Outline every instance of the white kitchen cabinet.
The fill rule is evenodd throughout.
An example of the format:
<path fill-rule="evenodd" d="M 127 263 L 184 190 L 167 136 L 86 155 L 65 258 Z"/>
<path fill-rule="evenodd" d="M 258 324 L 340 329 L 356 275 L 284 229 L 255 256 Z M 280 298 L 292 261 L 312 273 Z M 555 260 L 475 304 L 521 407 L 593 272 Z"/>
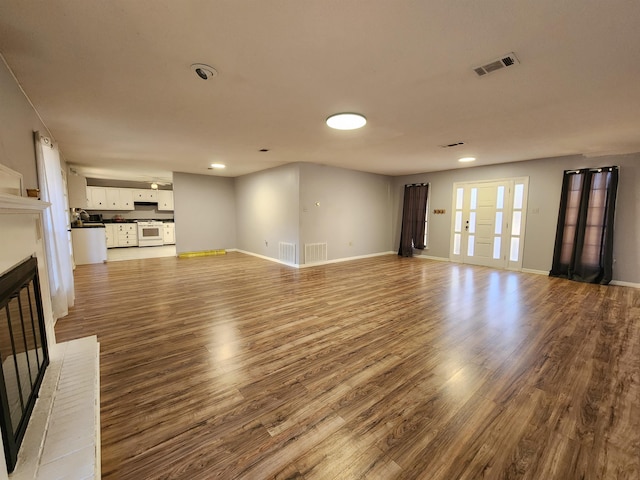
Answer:
<path fill-rule="evenodd" d="M 74 263 L 78 265 L 101 263 L 107 261 L 107 250 L 105 238 L 105 233 L 103 228 L 73 228 L 71 231 L 73 249 Z"/>
<path fill-rule="evenodd" d="M 123 223 L 121 224 L 116 224 L 117 240 L 117 247 L 123 247 L 138 246 L 137 223 Z"/>
<path fill-rule="evenodd" d="M 134 202 L 157 202 L 156 190 L 148 189 L 134 189 Z"/>
<path fill-rule="evenodd" d="M 117 247 L 117 238 L 118 234 L 117 229 L 117 224 L 105 224 L 106 244 L 107 248 L 112 248 Z"/>
<path fill-rule="evenodd" d="M 171 244 L 175 244 L 175 224 L 173 223 L 164 223 L 163 226 L 163 243 L 166 245 Z"/>
<path fill-rule="evenodd" d="M 158 210 L 161 211 L 174 211 L 174 200 L 173 191 L 167 190 L 157 190 Z"/>
<path fill-rule="evenodd" d="M 121 210 L 120 197 L 120 189 L 116 188 L 105 188 L 106 192 L 107 208 L 109 210 Z"/>
<path fill-rule="evenodd" d="M 134 200 L 134 189 L 128 188 L 120 188 L 119 191 L 120 206 L 122 210 L 126 210 L 131 211 L 135 209 Z"/>
<path fill-rule="evenodd" d="M 90 186 L 86 187 L 87 193 L 87 209 L 100 210 L 108 210 L 112 211 L 123 210 L 131 211 L 135 209 L 134 202 L 134 189 L 109 187 L 98 187 Z"/>
<path fill-rule="evenodd" d="M 87 209 L 98 210 L 103 210 L 107 209 L 107 196 L 106 187 L 101 187 L 87 186 Z"/>
<path fill-rule="evenodd" d="M 107 223 L 105 225 L 107 248 L 126 247 L 138 246 L 137 224 L 133 223 Z"/>
<path fill-rule="evenodd" d="M 78 208 L 87 209 L 88 205 L 86 177 L 76 174 L 70 173 L 67 177 L 68 202 L 70 208 Z"/>

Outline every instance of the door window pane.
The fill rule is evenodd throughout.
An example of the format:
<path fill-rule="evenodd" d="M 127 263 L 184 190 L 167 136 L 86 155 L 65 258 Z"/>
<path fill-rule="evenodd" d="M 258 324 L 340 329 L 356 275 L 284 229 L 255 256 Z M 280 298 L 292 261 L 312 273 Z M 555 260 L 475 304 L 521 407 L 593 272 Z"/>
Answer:
<path fill-rule="evenodd" d="M 476 219 L 476 212 L 472 212 L 470 213 L 469 228 L 469 233 L 475 233 Z"/>
<path fill-rule="evenodd" d="M 498 186 L 497 191 L 497 195 L 496 208 L 499 209 L 503 209 L 504 207 L 504 195 L 505 187 L 501 185 L 502 186 Z"/>
<path fill-rule="evenodd" d="M 518 237 L 514 237 L 512 238 L 511 239 L 510 260 L 511 261 L 518 261 L 519 257 L 519 239 Z"/>
<path fill-rule="evenodd" d="M 467 255 L 470 257 L 474 256 L 474 244 L 475 236 L 473 235 L 469 235 L 468 240 L 468 250 Z"/>
<path fill-rule="evenodd" d="M 497 236 L 495 238 L 494 236 L 493 255 L 493 259 L 499 259 L 500 257 L 501 243 L 501 237 Z"/>
<path fill-rule="evenodd" d="M 502 225 L 503 213 L 501 212 L 496 212 L 495 229 L 494 233 L 499 236 L 502 232 Z"/>
<path fill-rule="evenodd" d="M 456 209 L 462 209 L 463 207 L 463 195 L 464 189 L 462 188 L 458 188 L 456 192 Z"/>
<path fill-rule="evenodd" d="M 512 235 L 520 235 L 521 226 L 521 222 L 522 212 L 520 211 L 514 211 L 513 213 L 512 230 Z"/>
<path fill-rule="evenodd" d="M 457 233 L 454 236 L 454 255 L 460 255 L 461 251 L 461 234 Z"/>
<path fill-rule="evenodd" d="M 472 210 L 476 210 L 477 206 L 477 187 L 476 189 L 475 187 L 471 189 L 471 194 L 470 209 Z"/>
<path fill-rule="evenodd" d="M 523 202 L 524 184 L 516 184 L 515 188 L 514 197 L 514 208 L 517 209 L 522 209 L 523 207 Z"/>
<path fill-rule="evenodd" d="M 460 211 L 456 211 L 455 216 L 455 220 L 454 231 L 457 232 L 461 232 L 462 226 L 462 212 Z"/>

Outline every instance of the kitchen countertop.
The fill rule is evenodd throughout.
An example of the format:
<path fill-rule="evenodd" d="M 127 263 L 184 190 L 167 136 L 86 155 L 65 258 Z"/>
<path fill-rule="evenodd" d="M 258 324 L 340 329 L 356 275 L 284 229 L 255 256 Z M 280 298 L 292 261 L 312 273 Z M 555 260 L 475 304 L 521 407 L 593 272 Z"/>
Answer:
<path fill-rule="evenodd" d="M 175 223 L 173 219 L 137 219 L 135 220 L 127 220 L 121 221 L 107 220 L 103 220 L 103 222 L 83 222 L 82 225 L 77 225 L 71 224 L 71 228 L 105 228 L 105 224 L 127 224 L 147 221 L 155 221 L 165 223 Z"/>
<path fill-rule="evenodd" d="M 110 223 L 108 224 L 113 224 L 132 223 L 143 222 L 156 221 L 164 223 L 175 223 L 173 219 L 138 219 L 114 220 L 104 219 L 103 222 L 105 224 Z"/>
<path fill-rule="evenodd" d="M 104 223 L 83 222 L 83 224 L 81 225 L 73 225 L 72 223 L 71 227 L 72 229 L 93 228 L 105 228 L 105 227 Z"/>

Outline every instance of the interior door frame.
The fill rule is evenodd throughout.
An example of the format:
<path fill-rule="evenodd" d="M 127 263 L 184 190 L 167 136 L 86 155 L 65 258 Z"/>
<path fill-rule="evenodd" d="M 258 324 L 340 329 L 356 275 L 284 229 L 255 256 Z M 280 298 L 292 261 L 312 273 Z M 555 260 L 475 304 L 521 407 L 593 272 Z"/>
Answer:
<path fill-rule="evenodd" d="M 472 186 L 493 183 L 506 183 L 508 187 L 504 202 L 500 254 L 502 261 L 499 266 L 493 265 L 488 267 L 519 271 L 522 270 L 524 242 L 529 184 L 529 176 L 515 177 L 493 179 L 487 179 L 472 181 L 455 182 L 452 187 L 452 210 L 450 232 L 450 242 L 449 261 L 456 263 L 464 263 L 465 256 L 463 252 L 467 243 L 461 240 L 459 255 L 454 253 L 457 201 L 457 190 L 461 188 L 470 190 Z M 520 221 L 517 233 L 513 231 L 514 212 L 518 212 Z M 521 189 L 520 202 L 515 203 L 516 189 L 517 185 Z M 517 258 L 513 259 L 514 247 L 514 242 Z M 464 212 L 464 204 L 465 200 L 463 196 L 463 204 L 462 211 Z M 462 225 L 466 224 L 463 217 Z"/>

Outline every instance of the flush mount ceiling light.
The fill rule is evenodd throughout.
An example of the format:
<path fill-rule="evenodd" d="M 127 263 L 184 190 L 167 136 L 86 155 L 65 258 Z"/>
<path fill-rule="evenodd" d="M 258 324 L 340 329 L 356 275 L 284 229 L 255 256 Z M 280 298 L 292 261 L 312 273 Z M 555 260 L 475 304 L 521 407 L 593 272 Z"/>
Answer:
<path fill-rule="evenodd" d="M 217 70 L 213 67 L 209 66 L 210 65 L 196 63 L 191 65 L 191 69 L 203 80 L 207 80 L 214 77 L 218 74 Z"/>
<path fill-rule="evenodd" d="M 220 163 L 212 163 L 209 168 L 210 169 L 223 169 L 227 167 L 224 164 Z"/>
<path fill-rule="evenodd" d="M 360 128 L 364 126 L 367 122 L 366 118 L 363 115 L 355 113 L 339 113 L 331 116 L 326 119 L 326 124 L 331 128 L 341 130 L 352 130 Z"/>
<path fill-rule="evenodd" d="M 150 184 L 151 189 L 156 190 L 158 189 L 158 184 L 155 182 L 154 182 Z"/>
<path fill-rule="evenodd" d="M 476 160 L 476 158 L 474 157 L 462 157 L 464 158 L 460 158 L 458 161 L 463 163 L 472 162 Z"/>

